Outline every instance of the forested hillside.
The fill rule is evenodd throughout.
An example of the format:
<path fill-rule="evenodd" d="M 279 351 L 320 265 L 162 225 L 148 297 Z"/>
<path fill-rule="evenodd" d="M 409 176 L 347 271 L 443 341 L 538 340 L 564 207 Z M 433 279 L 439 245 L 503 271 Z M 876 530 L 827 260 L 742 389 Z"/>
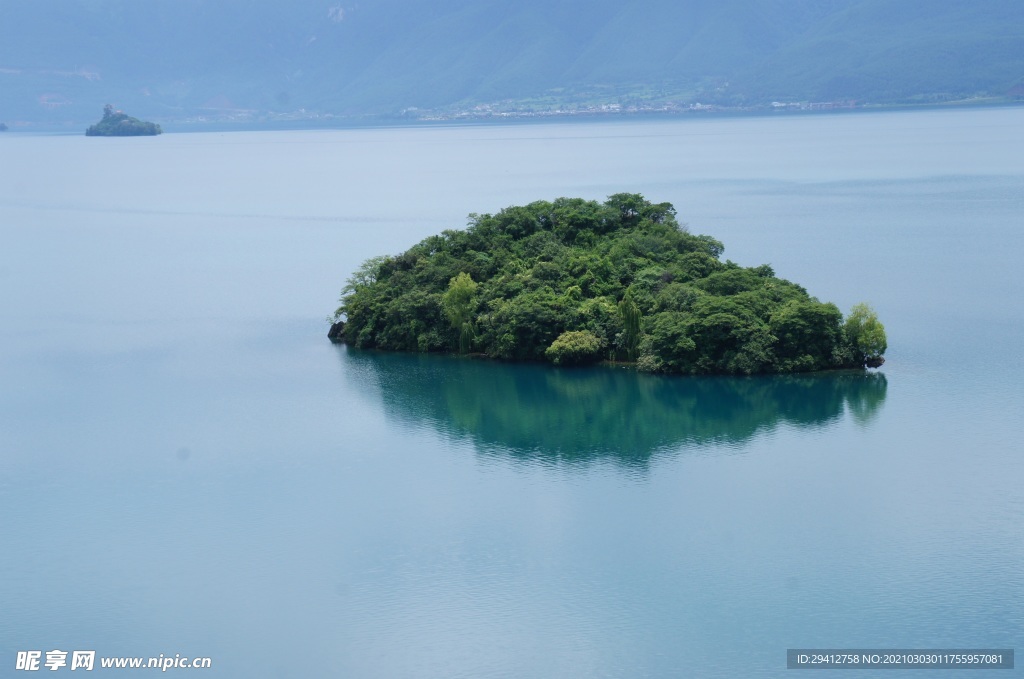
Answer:
<path fill-rule="evenodd" d="M 424 110 L 470 110 L 475 106 L 514 100 L 527 109 L 545 110 L 575 102 L 632 105 L 642 101 L 739 105 L 794 101 L 925 102 L 977 96 L 1013 97 L 1024 93 L 1024 3 L 1013 0 L 643 0 L 627 3 L 604 0 L 371 0 L 209 1 L 203 0 L 7 0 L 0 11 L 0 120 L 89 120 L 105 102 L 162 120 L 249 113 L 364 115 L 411 115 Z"/>

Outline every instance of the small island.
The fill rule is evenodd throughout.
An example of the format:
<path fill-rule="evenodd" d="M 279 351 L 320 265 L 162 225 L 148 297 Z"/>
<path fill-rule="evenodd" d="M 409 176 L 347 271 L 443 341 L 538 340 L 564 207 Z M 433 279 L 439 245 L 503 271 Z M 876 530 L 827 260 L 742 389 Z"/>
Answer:
<path fill-rule="evenodd" d="M 0 123 L 0 132 L 6 131 L 8 130 L 8 126 L 5 123 L 1 122 Z"/>
<path fill-rule="evenodd" d="M 108 104 L 104 107 L 102 120 L 86 129 L 86 136 L 152 136 L 161 134 L 162 130 L 159 124 L 143 121 L 127 115 L 121 111 L 115 111 L 112 105 Z"/>
<path fill-rule="evenodd" d="M 797 284 L 777 277 L 770 266 L 745 267 L 721 258 L 724 246 L 711 236 L 690 234 L 676 219 L 676 211 L 670 203 L 651 203 L 639 194 L 620 193 L 602 203 L 572 197 L 507 208 L 494 215 L 471 214 L 468 228 L 431 236 L 400 255 L 370 258 L 352 275 L 345 286 L 328 335 L 332 341 L 359 348 L 420 352 L 456 352 L 512 361 L 548 361 L 557 365 L 580 365 L 604 361 L 625 363 L 649 373 L 749 375 L 881 366 L 886 348 L 885 329 L 867 304 L 856 304 L 846 319 L 834 304 L 821 302 Z"/>

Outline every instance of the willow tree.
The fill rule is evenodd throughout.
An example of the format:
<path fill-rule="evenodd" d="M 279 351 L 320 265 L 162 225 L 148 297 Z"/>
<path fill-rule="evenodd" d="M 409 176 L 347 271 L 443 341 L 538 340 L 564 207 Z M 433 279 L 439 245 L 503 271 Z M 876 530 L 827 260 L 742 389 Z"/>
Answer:
<path fill-rule="evenodd" d="M 856 360 L 862 365 L 873 367 L 879 366 L 885 361 L 882 357 L 887 348 L 887 340 L 883 324 L 879 321 L 876 312 L 864 302 L 854 306 L 846 320 L 844 330 L 847 339 L 855 355 Z"/>
<path fill-rule="evenodd" d="M 444 294 L 441 299 L 443 311 L 459 336 L 459 353 L 467 353 L 474 336 L 473 323 L 473 311 L 476 305 L 476 295 L 477 284 L 468 273 L 462 272 L 458 276 L 451 278 L 448 289 Z"/>
<path fill-rule="evenodd" d="M 623 325 L 623 345 L 626 350 L 628 359 L 636 360 L 641 333 L 641 323 L 642 315 L 640 309 L 633 299 L 632 294 L 628 291 L 618 305 L 618 309 Z"/>

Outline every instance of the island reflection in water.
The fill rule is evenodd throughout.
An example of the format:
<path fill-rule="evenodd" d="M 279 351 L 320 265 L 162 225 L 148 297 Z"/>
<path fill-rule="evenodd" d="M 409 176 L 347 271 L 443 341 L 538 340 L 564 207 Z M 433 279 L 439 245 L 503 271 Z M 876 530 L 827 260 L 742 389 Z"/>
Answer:
<path fill-rule="evenodd" d="M 783 424 L 817 429 L 839 421 L 846 413 L 861 425 L 878 415 L 887 393 L 886 375 L 878 372 L 846 371 L 811 375 L 739 377 L 662 377 L 605 367 L 562 369 L 533 364 L 511 364 L 455 357 L 362 351 L 339 346 L 346 376 L 357 383 L 360 390 L 380 398 L 387 415 L 414 426 L 426 424 L 448 438 L 471 439 L 479 453 L 507 457 L 530 463 L 569 465 L 607 459 L 630 467 L 645 467 L 655 452 L 708 445 L 734 447 Z"/>

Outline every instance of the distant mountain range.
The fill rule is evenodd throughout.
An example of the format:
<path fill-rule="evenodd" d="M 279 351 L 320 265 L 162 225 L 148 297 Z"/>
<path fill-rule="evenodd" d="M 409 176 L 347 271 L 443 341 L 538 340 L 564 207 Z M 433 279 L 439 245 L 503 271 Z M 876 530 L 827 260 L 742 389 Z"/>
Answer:
<path fill-rule="evenodd" d="M 798 102 L 927 103 L 979 97 L 1024 98 L 1024 1 L 1012 0 L 519 0 L 6 0 L 0 7 L 0 121 L 55 123 L 92 121 L 108 102 L 132 114 L 163 121 L 319 116 L 425 116 L 470 111 L 623 110 L 633 108 L 776 105 Z"/>

